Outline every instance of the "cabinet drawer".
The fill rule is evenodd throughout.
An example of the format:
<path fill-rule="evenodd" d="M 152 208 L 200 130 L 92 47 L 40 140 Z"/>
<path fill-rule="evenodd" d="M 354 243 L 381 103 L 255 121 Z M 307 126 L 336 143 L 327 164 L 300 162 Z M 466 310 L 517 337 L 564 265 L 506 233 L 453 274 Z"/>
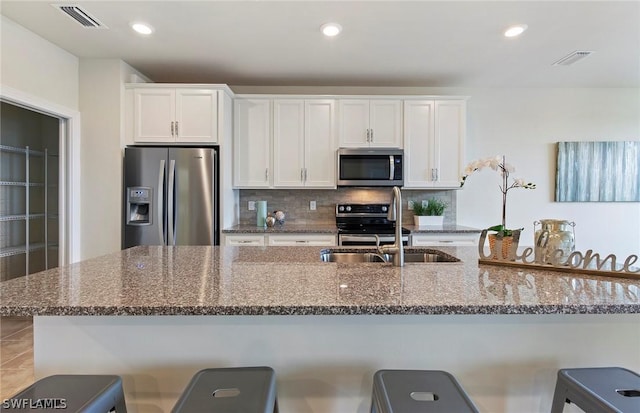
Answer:
<path fill-rule="evenodd" d="M 411 245 L 414 246 L 478 246 L 479 234 L 474 233 L 470 234 L 460 234 L 438 233 L 436 234 L 412 234 L 411 239 Z"/>
<path fill-rule="evenodd" d="M 327 234 L 320 235 L 316 234 L 288 234 L 284 235 L 268 235 L 268 245 L 271 246 L 333 246 L 337 245 L 335 235 Z"/>
<path fill-rule="evenodd" d="M 265 235 L 225 235 L 224 237 L 226 246 L 265 246 Z"/>

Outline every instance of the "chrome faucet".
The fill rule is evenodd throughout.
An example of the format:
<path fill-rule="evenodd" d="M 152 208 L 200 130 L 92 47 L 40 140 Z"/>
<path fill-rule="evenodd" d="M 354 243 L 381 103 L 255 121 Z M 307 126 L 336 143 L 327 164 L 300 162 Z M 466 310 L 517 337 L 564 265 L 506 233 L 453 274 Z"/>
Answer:
<path fill-rule="evenodd" d="M 387 219 L 391 221 L 395 221 L 395 239 L 394 244 L 390 245 L 378 246 L 378 252 L 381 254 L 393 254 L 393 266 L 404 266 L 404 250 L 402 238 L 402 200 L 400 188 L 394 185 L 392 195 L 392 201 L 388 212 Z"/>

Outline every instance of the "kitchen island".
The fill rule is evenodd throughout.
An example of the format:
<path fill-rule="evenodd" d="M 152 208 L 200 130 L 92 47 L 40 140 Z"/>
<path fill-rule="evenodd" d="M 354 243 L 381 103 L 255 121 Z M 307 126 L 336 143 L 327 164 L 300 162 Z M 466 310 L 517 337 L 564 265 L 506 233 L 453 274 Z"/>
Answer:
<path fill-rule="evenodd" d="M 458 263 L 409 263 L 401 268 L 379 263 L 355 264 L 321 263 L 321 247 L 136 247 L 110 255 L 0 283 L 0 315 L 34 315 L 35 377 L 59 373 L 106 373 L 122 375 L 130 412 L 168 412 L 193 373 L 205 367 L 268 365 L 276 369 L 279 402 L 282 413 L 319 413 L 368 412 L 373 372 L 379 369 L 444 369 L 455 375 L 482 412 L 549 412 L 557 368 L 568 367 L 618 365 L 640 371 L 640 281 L 481 265 L 477 261 L 477 247 L 455 247 L 439 249 L 463 260 Z"/>

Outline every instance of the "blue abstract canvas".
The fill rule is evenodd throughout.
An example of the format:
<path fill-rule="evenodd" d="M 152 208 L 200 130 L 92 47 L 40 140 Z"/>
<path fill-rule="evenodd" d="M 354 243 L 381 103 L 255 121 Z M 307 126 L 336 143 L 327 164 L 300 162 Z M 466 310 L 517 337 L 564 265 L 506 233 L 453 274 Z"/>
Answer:
<path fill-rule="evenodd" d="M 558 142 L 557 155 L 557 167 L 555 201 L 560 202 L 610 202 L 615 201 L 640 202 L 640 141 L 615 141 L 611 142 Z"/>

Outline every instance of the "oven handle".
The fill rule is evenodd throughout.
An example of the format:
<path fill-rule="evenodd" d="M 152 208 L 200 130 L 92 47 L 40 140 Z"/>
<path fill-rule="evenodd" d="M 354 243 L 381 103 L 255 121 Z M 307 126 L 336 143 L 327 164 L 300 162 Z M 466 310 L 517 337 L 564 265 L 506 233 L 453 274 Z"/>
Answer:
<path fill-rule="evenodd" d="M 341 241 L 346 242 L 354 242 L 352 241 L 360 242 L 364 242 L 369 241 L 375 244 L 376 240 L 375 235 L 342 235 L 341 233 L 340 237 Z M 379 236 L 381 242 L 385 242 L 394 241 L 395 237 L 393 236 L 388 236 L 382 235 L 384 236 Z"/>

